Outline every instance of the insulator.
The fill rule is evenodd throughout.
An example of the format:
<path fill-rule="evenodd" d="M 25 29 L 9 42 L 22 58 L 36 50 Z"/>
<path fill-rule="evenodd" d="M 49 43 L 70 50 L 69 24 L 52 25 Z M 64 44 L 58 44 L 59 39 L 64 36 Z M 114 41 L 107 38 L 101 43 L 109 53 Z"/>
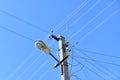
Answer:
<path fill-rule="evenodd" d="M 51 29 L 51 33 L 55 32 L 53 31 L 55 30 Z"/>
<path fill-rule="evenodd" d="M 67 42 L 65 44 L 67 48 L 69 46 L 69 42 Z"/>
<path fill-rule="evenodd" d="M 52 37 L 49 33 L 48 38 L 52 39 Z"/>
<path fill-rule="evenodd" d="M 69 53 L 71 50 L 71 49 L 67 47 L 66 49 Z"/>

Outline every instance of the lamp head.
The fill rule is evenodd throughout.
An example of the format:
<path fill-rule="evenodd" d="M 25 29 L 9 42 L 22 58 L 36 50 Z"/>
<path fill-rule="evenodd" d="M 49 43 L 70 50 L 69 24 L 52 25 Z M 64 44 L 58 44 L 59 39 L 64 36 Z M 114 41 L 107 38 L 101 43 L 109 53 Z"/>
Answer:
<path fill-rule="evenodd" d="M 52 53 L 51 52 L 50 49 L 46 46 L 44 42 L 40 40 L 38 40 L 35 42 L 35 46 L 39 49 L 43 51 L 48 54 Z"/>

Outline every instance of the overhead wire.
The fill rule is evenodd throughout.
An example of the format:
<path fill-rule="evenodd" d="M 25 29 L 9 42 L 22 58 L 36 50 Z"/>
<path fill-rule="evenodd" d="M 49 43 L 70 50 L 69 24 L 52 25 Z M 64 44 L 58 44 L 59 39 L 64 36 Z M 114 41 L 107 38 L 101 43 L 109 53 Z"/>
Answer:
<path fill-rule="evenodd" d="M 112 78 L 111 75 L 114 76 L 114 77 L 119 79 L 120 77 L 112 72 L 107 68 L 99 64 L 98 63 L 98 61 L 94 61 L 100 66 L 106 70 L 107 72 L 104 72 L 99 68 L 95 66 L 95 65 L 88 61 L 90 60 L 88 58 L 84 58 L 86 61 L 87 59 L 87 62 L 91 64 L 91 65 L 95 67 L 100 71 L 101 71 L 105 74 L 109 76 L 110 76 L 112 80 L 114 80 L 113 77 Z M 81 56 L 78 57 L 83 59 L 83 57 L 79 57 Z M 101 63 L 105 63 L 107 62 L 103 62 Z M 92 60 L 94 59 L 89 58 Z M 86 55 L 85 52 L 84 55 Z M 99 61 L 99 63 L 100 62 L 102 61 Z M 108 72 L 109 72 L 109 74 L 107 73 Z M 111 64 L 110 62 L 109 64 Z M 108 62 L 107 63 L 108 65 Z M 113 63 L 112 64 L 113 66 Z M 117 64 L 117 66 L 118 66 L 118 65 Z M 120 65 L 119 64 L 119 66 L 120 66 Z"/>
<path fill-rule="evenodd" d="M 19 21 L 23 22 L 28 25 L 41 31 L 48 34 L 49 32 L 33 24 L 19 17 L 8 12 L 4 10 L 1 10 L 0 8 L 0 12 L 12 17 L 18 20 Z"/>
<path fill-rule="evenodd" d="M 48 60 L 44 61 L 44 62 L 39 68 L 38 66 L 38 70 L 37 68 L 28 79 L 28 80 L 32 80 L 37 73 L 49 62 L 50 58 Z"/>
<path fill-rule="evenodd" d="M 87 62 L 92 65 L 95 68 L 103 74 L 104 73 L 106 76 L 110 77 L 111 80 L 114 80 L 114 78 L 111 75 L 101 69 L 102 69 L 96 66 L 96 65 L 89 61 L 89 60 L 86 60 L 86 62 Z M 87 55 L 84 53 L 84 55 Z M 90 59 L 93 59 L 89 57 Z M 77 52 L 76 52 L 77 53 Z M 82 53 L 82 52 L 81 53 Z M 79 53 L 78 53 L 79 54 Z M 80 55 L 79 55 L 80 56 Z M 97 64 L 98 64 L 98 63 Z"/>
<path fill-rule="evenodd" d="M 24 70 L 21 74 L 17 76 L 16 80 L 20 80 L 25 73 L 33 66 L 33 63 L 34 65 L 36 61 L 37 62 L 43 54 L 40 54 L 29 66 L 25 69 Z"/>
<path fill-rule="evenodd" d="M 101 0 L 97 0 L 90 8 L 88 8 L 86 12 L 83 12 L 85 13 L 81 15 L 74 21 L 72 21 L 74 22 L 70 24 L 69 27 L 70 28 L 83 17 L 91 11 L 89 10 L 92 10 L 100 1 Z M 64 30 L 61 34 L 62 35 L 66 32 L 68 32 Z"/>
<path fill-rule="evenodd" d="M 33 39 L 23 35 L 19 33 L 17 33 L 17 32 L 5 27 L 0 25 L 0 28 L 10 32 L 16 34 L 16 35 L 26 39 L 31 41 L 35 41 Z"/>
<path fill-rule="evenodd" d="M 106 79 L 102 76 L 88 67 L 87 68 L 88 70 L 93 73 L 99 77 L 104 80 L 108 80 Z"/>
<path fill-rule="evenodd" d="M 105 56 L 110 57 L 116 58 L 120 59 L 120 57 L 119 56 L 115 56 L 102 53 L 98 52 L 90 51 L 91 50 L 81 49 L 75 48 L 75 49 L 80 51 L 89 53 L 94 54 Z"/>
<path fill-rule="evenodd" d="M 77 75 L 74 75 L 78 72 L 79 72 L 84 68 L 85 64 L 86 63 L 82 64 L 73 65 L 74 57 L 73 58 L 74 54 L 74 49 L 73 47 L 71 54 L 69 54 L 69 56 L 71 59 L 71 63 L 70 67 L 71 65 L 69 72 L 70 73 L 69 76 L 70 80 L 71 80 L 72 77 L 75 76 L 77 77 Z M 72 72 L 72 68 L 76 66 L 79 66 L 77 65 L 81 65 L 81 68 L 79 70 Z M 79 77 L 78 76 L 78 78 L 79 78 Z"/>
<path fill-rule="evenodd" d="M 93 73 L 99 77 L 104 80 L 107 80 L 105 78 L 96 72 L 89 68 L 90 67 L 85 66 L 85 68 L 89 70 L 89 71 Z M 78 62 L 78 63 L 84 65 L 82 63 L 75 58 L 73 59 Z"/>
<path fill-rule="evenodd" d="M 89 75 L 87 70 L 86 73 L 84 69 L 82 73 L 84 74 L 86 80 L 91 80 L 89 76 L 87 75 Z"/>
<path fill-rule="evenodd" d="M 87 58 L 79 56 L 79 58 L 86 60 L 89 60 L 95 62 L 103 63 L 112 65 L 116 66 L 120 66 L 120 64 L 111 63 L 111 62 L 102 61 L 94 59 Z"/>
<path fill-rule="evenodd" d="M 36 53 L 36 49 L 35 49 L 30 53 L 29 57 L 28 55 L 26 59 L 25 57 L 25 61 L 24 59 L 21 64 L 11 73 L 10 74 L 6 79 L 6 80 L 10 80 L 22 67 L 29 61 L 29 58 L 30 60 L 33 55 L 35 51 Z"/>
<path fill-rule="evenodd" d="M 83 66 L 78 70 L 82 70 L 84 68 L 85 64 L 81 64 L 79 64 Z M 74 59 L 74 57 L 70 55 L 70 57 L 73 61 Z M 76 73 L 76 72 L 77 71 L 73 72 Z M 79 65 L 78 63 L 77 65 Z M 73 64 L 72 66 L 74 66 Z"/>
<path fill-rule="evenodd" d="M 85 68 L 86 63 L 82 64 L 78 64 L 78 65 L 82 65 L 81 68 L 73 72 L 71 70 L 70 74 L 70 78 L 78 72 L 81 72 L 79 71 L 83 70 L 84 66 Z M 74 57 L 73 56 L 69 56 L 73 59 L 74 61 Z M 73 67 L 73 66 L 72 65 L 72 67 Z"/>
<path fill-rule="evenodd" d="M 73 76 L 77 73 L 81 72 L 83 69 L 84 67 L 85 69 L 85 65 L 83 66 L 79 69 L 75 71 L 70 75 L 70 80 L 72 77 Z M 76 74 L 76 76 L 77 76 L 77 75 Z"/>
<path fill-rule="evenodd" d="M 70 74 L 69 75 L 70 77 L 73 66 L 73 58 L 71 58 L 71 62 L 70 65 L 71 63 L 69 72 Z M 74 49 L 72 49 L 71 54 L 71 56 L 75 55 L 73 53 Z"/>
<path fill-rule="evenodd" d="M 85 6 L 87 5 L 87 3 L 91 0 L 86 0 L 82 2 L 79 6 L 79 7 L 72 11 L 72 13 L 66 17 L 63 21 L 56 26 L 55 27 L 54 29 L 56 33 L 63 25 L 64 25 L 75 15 Z"/>
<path fill-rule="evenodd" d="M 103 21 L 106 21 L 118 12 L 120 10 L 117 10 L 114 12 L 105 20 Z M 108 55 L 104 55 L 106 56 L 115 57 L 115 58 L 119 58 L 119 57 Z M 103 55 L 105 54 L 100 54 Z M 106 63 L 105 61 L 104 63 Z M 111 64 L 110 62 L 109 64 Z M 116 65 L 115 63 L 114 65 Z M 119 66 L 118 64 L 117 66 Z M 112 63 L 112 65 L 113 65 L 113 64 Z"/>
<path fill-rule="evenodd" d="M 78 72 L 79 72 L 83 69 L 81 67 L 81 69 L 74 72 L 73 72 L 71 76 Z M 73 59 L 74 59 L 74 58 L 73 57 Z M 87 61 L 87 60 L 86 59 L 86 61 Z M 85 68 L 85 65 L 84 66 Z"/>
<path fill-rule="evenodd" d="M 39 67 L 38 66 L 38 70 L 37 68 L 28 79 L 28 80 L 32 80 L 35 75 L 37 75 L 38 72 L 49 62 L 50 58 L 48 59 Z"/>
<path fill-rule="evenodd" d="M 60 33 L 60 35 L 64 36 L 63 35 L 62 33 L 61 35 L 61 33 L 66 32 L 67 35 L 65 36 L 66 38 L 70 36 L 71 34 L 71 30 L 70 32 L 71 29 L 69 25 L 65 25 L 68 27 L 64 27 L 67 29 L 63 29 L 65 30 Z"/>
<path fill-rule="evenodd" d="M 71 36 L 68 40 L 70 40 L 79 33 L 84 29 L 93 21 L 105 11 L 114 4 L 115 0 L 113 1 L 109 4 L 109 5 L 105 7 L 98 13 L 89 21 L 84 25 L 80 28 L 82 29 L 80 29 L 72 35 Z"/>
<path fill-rule="evenodd" d="M 38 79 L 39 80 L 43 80 L 43 78 L 53 67 L 50 66 Z"/>
<path fill-rule="evenodd" d="M 85 50 L 84 49 L 80 49 L 76 48 L 73 44 L 72 47 L 75 47 L 75 50 L 77 50 L 81 52 L 95 52 L 92 54 L 97 54 L 97 52 Z M 100 64 L 99 65 L 105 69 L 110 73 L 113 75 L 115 75 L 113 76 L 119 78 L 119 76 L 115 74 L 105 67 Z M 103 63 L 112 64 L 110 65 L 120 66 L 120 65 L 112 63 L 106 62 L 101 61 L 103 62 L 101 62 L 100 60 L 99 62 Z M 115 58 L 119 58 L 120 57 L 109 55 L 105 55 L 106 56 Z M 87 59 L 84 57 L 80 57 L 83 59 L 90 61 L 88 57 Z M 102 53 L 98 53 L 98 55 L 103 55 L 104 56 L 104 54 Z M 98 63 L 95 59 L 95 61 L 93 61 L 93 58 L 92 61 Z M 85 54 L 84 53 L 84 55 L 85 55 Z M 78 57 L 78 56 L 77 55 L 77 57 Z M 90 59 L 91 59 L 91 58 L 90 57 Z"/>
<path fill-rule="evenodd" d="M 83 80 L 81 78 L 76 75 L 71 75 L 74 77 L 78 80 Z M 71 80 L 71 79 L 70 78 L 70 80 Z"/>
<path fill-rule="evenodd" d="M 116 66 L 120 66 L 120 64 L 116 64 L 114 63 L 108 62 L 97 60 L 84 57 L 78 56 L 75 57 L 79 57 L 86 60 L 89 60 L 97 62 L 110 64 Z M 76 48 L 74 48 L 77 50 L 80 50 Z"/>
<path fill-rule="evenodd" d="M 115 74 L 112 72 L 107 68 L 100 64 L 99 65 L 96 61 L 97 65 L 98 65 L 103 68 L 108 72 L 112 74 L 114 76 L 119 79 L 120 77 Z M 84 52 L 83 54 L 82 51 L 78 50 L 80 52 L 87 57 L 91 59 L 94 59 L 89 56 Z M 79 53 L 78 52 L 78 54 L 79 54 Z"/>
<path fill-rule="evenodd" d="M 43 32 L 48 34 L 49 32 L 43 29 L 36 25 L 34 25 L 34 24 L 27 21 L 11 13 L 4 10 L 0 9 L 0 13 L 2 13 L 12 17 L 12 18 L 16 18 L 15 19 L 24 23 L 31 26 L 32 27 L 37 29 Z M 4 29 L 10 32 L 17 34 L 17 35 L 30 40 L 33 41 L 34 41 L 34 40 L 30 38 L 20 34 L 12 30 L 2 26 L 0 26 L 0 28 Z"/>
<path fill-rule="evenodd" d="M 116 14 L 120 11 L 120 9 L 118 9 L 115 11 L 109 16 L 105 19 L 103 21 L 90 31 L 85 34 L 78 42 L 77 40 L 77 44 L 81 44 L 79 43 L 83 40 L 89 35 L 95 31 L 100 27 L 102 26 L 100 25 L 102 25 L 106 22 Z"/>

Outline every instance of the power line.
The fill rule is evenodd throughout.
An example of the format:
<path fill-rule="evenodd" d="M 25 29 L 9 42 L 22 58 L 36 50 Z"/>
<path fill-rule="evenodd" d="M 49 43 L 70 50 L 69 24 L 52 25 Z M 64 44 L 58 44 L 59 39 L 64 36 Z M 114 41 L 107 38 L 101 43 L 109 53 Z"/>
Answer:
<path fill-rule="evenodd" d="M 41 65 L 40 63 L 41 66 L 38 67 L 38 69 L 36 69 L 28 79 L 28 80 L 32 80 L 32 79 L 42 68 L 43 67 L 47 64 L 49 63 L 50 59 L 50 57 L 48 60 L 44 61 L 45 62 Z"/>
<path fill-rule="evenodd" d="M 87 69 L 96 75 L 104 80 L 107 80 L 105 78 L 96 72 L 89 68 L 90 67 L 85 66 L 86 68 Z M 79 62 L 75 57 L 74 60 L 78 62 L 78 63 L 84 65 L 80 62 Z"/>
<path fill-rule="evenodd" d="M 8 12 L 0 9 L 0 12 L 12 17 L 18 20 L 19 21 L 23 22 L 28 25 L 30 25 L 30 26 L 39 30 L 48 34 L 49 32 L 33 24 L 21 18 L 19 18 L 19 17 Z"/>
<path fill-rule="evenodd" d="M 53 67 L 49 66 L 50 67 L 46 69 L 46 71 L 36 80 L 43 80 L 42 77 L 43 79 L 46 75 L 47 74 L 48 74 Z"/>
<path fill-rule="evenodd" d="M 0 28 L 10 32 L 15 34 L 23 38 L 27 39 L 31 41 L 36 41 L 34 40 L 33 39 L 23 35 L 19 33 L 17 33 L 17 32 L 5 27 L 0 25 Z"/>
<path fill-rule="evenodd" d="M 75 74 L 83 70 L 84 67 L 85 69 L 85 63 L 80 69 L 73 72 L 70 76 L 70 77 Z"/>
<path fill-rule="evenodd" d="M 106 80 L 104 77 L 99 74 L 88 67 L 87 68 L 87 69 L 96 75 L 104 80 Z"/>
<path fill-rule="evenodd" d="M 95 68 L 98 69 L 99 71 L 102 71 L 105 74 L 109 76 L 110 75 L 102 71 L 102 70 L 91 63 L 90 63 L 91 65 L 94 66 Z M 80 69 L 72 73 L 72 75 L 71 76 L 74 75 L 75 73 L 80 72 L 83 69 L 83 67 Z M 85 67 L 85 64 L 84 64 L 84 67 Z M 88 61 L 86 60 L 87 63 Z M 72 58 L 73 60 L 74 58 Z M 112 78 L 112 77 L 111 77 Z M 113 80 L 113 79 L 112 80 Z"/>
<path fill-rule="evenodd" d="M 118 9 L 115 11 L 109 16 L 105 19 L 99 24 L 94 28 L 86 34 L 78 41 L 77 40 L 77 44 L 78 44 L 83 40 L 89 35 L 95 31 L 100 27 L 102 26 L 100 25 L 102 25 L 106 22 L 112 17 L 120 11 L 120 9 Z"/>
<path fill-rule="evenodd" d="M 76 19 L 73 23 L 69 25 L 69 27 L 70 29 L 73 25 L 74 24 L 77 22 L 83 17 L 91 11 L 89 10 L 91 10 L 101 1 L 99 0 L 98 0 L 94 3 L 96 4 L 93 4 L 89 9 L 88 8 L 86 12 L 83 13 L 85 14 L 83 14 Z M 65 30 L 60 34 L 63 35 L 66 31 Z"/>
<path fill-rule="evenodd" d="M 113 75 L 118 78 L 120 78 L 120 77 L 115 74 L 112 72 L 107 68 L 100 64 L 97 64 L 102 67 L 107 71 Z M 82 54 L 88 57 L 88 58 L 93 59 L 85 53 Z M 89 63 L 93 64 L 90 62 L 89 62 Z M 97 62 L 96 61 L 96 63 L 97 63 Z M 95 66 L 95 65 L 94 64 L 94 66 Z"/>
<path fill-rule="evenodd" d="M 109 77 L 111 77 L 110 79 L 114 80 L 113 77 L 112 78 L 110 74 L 109 76 L 109 74 L 105 72 L 101 69 L 92 63 L 88 61 L 90 60 L 85 61 L 89 63 L 98 70 L 103 73 Z"/>
<path fill-rule="evenodd" d="M 31 59 L 36 50 L 34 49 L 26 59 L 25 57 L 25 59 L 13 72 L 8 76 L 6 80 L 10 80 L 18 71 L 19 70 Z"/>
<path fill-rule="evenodd" d="M 96 62 L 104 63 L 113 65 L 117 66 L 120 66 L 120 64 L 116 64 L 114 63 L 108 62 L 97 60 L 84 57 L 79 56 L 75 56 L 80 58 L 82 59 L 87 60 L 88 60 Z"/>
<path fill-rule="evenodd" d="M 112 80 L 114 79 L 107 73 L 103 71 L 95 65 L 87 60 L 84 60 L 89 63 L 94 67 L 101 72 L 105 74 L 109 77 L 111 77 Z M 83 68 L 84 67 L 85 67 L 86 64 L 84 64 L 84 66 L 82 68 L 72 73 L 73 74 L 74 74 L 81 71 Z"/>
<path fill-rule="evenodd" d="M 70 74 L 68 75 L 71 75 L 71 72 L 73 68 L 73 58 L 71 58 L 71 66 L 69 72 Z M 72 51 L 72 54 L 71 54 L 73 57 L 73 52 L 74 48 Z"/>
<path fill-rule="evenodd" d="M 101 10 L 103 11 L 101 11 L 96 15 L 88 22 L 86 22 L 88 23 L 81 27 L 83 28 L 80 29 L 71 36 L 68 40 L 70 40 L 80 32 L 88 26 L 88 24 L 89 24 L 93 21 L 106 10 L 113 5 L 114 1 L 112 2 L 110 3 L 112 4 L 110 4 L 103 9 Z"/>
<path fill-rule="evenodd" d="M 87 70 L 87 72 L 86 73 L 85 69 L 82 73 L 83 73 L 86 79 L 87 80 L 92 80 L 87 76 L 89 75 Z"/>
<path fill-rule="evenodd" d="M 91 51 L 82 49 L 74 48 L 77 50 L 81 52 L 81 51 L 85 52 L 89 52 L 95 54 L 106 56 L 110 57 L 119 58 L 120 58 L 120 57 L 116 56 L 108 55 L 101 53 Z M 120 66 L 119 64 L 116 64 L 107 62 L 95 60 L 90 58 L 90 59 L 89 58 L 81 57 L 81 58 L 85 60 L 91 60 L 97 63 L 99 62 L 103 63 L 112 64 L 110 65 Z M 108 69 L 104 67 L 105 69 L 113 75 L 117 77 L 118 78 L 120 77 L 118 76 L 112 72 L 108 70 Z M 72 47 L 74 47 L 73 44 Z M 102 65 L 102 67 L 103 67 L 103 66 Z"/>
<path fill-rule="evenodd" d="M 118 58 L 120 59 L 120 57 L 118 56 L 116 56 L 105 54 L 97 52 L 91 51 L 85 49 L 81 49 L 75 48 L 76 50 L 86 52 L 88 53 L 100 55 L 109 57 Z"/>
<path fill-rule="evenodd" d="M 85 64 L 79 64 L 77 65 L 82 65 L 81 68 L 73 72 L 72 71 L 71 69 L 70 72 L 70 77 L 69 75 L 70 79 L 71 80 L 72 76 L 75 77 L 75 75 L 77 79 L 80 78 L 76 75 L 75 74 L 81 71 L 85 66 Z M 74 57 L 72 56 L 69 57 L 73 59 L 71 60 L 74 60 Z M 72 67 L 74 66 L 72 65 L 71 65 Z"/>
<path fill-rule="evenodd" d="M 21 77 L 30 69 L 33 65 L 34 64 L 39 60 L 39 58 L 43 56 L 43 54 L 40 54 L 29 66 L 25 69 L 24 70 L 16 79 L 16 80 L 20 80 Z"/>
<path fill-rule="evenodd" d="M 71 75 L 74 77 L 78 80 L 83 80 L 81 78 L 76 75 Z M 71 80 L 71 79 L 70 78 L 70 80 Z"/>
<path fill-rule="evenodd" d="M 57 32 L 58 30 L 59 29 L 64 25 L 75 15 L 85 6 L 86 6 L 86 4 L 91 0 L 85 0 L 84 2 L 79 5 L 79 7 L 72 11 L 72 13 L 66 17 L 63 21 L 54 28 Z"/>
<path fill-rule="evenodd" d="M 117 64 L 109 62 L 102 61 L 93 59 L 83 57 L 79 56 L 79 58 L 86 60 L 88 60 L 96 62 L 104 63 L 113 65 L 118 66 L 120 66 L 120 64 Z"/>
<path fill-rule="evenodd" d="M 83 64 L 80 64 L 81 65 L 83 66 L 80 69 L 70 74 L 71 77 L 73 74 L 77 73 L 79 71 L 81 71 L 85 67 L 86 63 Z M 70 56 L 71 58 L 74 59 L 74 57 L 73 56 Z M 78 65 L 79 65 L 79 64 Z"/>

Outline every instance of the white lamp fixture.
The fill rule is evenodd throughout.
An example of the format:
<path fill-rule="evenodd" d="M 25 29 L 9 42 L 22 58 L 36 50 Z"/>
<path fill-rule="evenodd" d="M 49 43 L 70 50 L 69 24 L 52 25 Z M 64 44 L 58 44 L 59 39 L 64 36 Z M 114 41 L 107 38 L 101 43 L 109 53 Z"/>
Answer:
<path fill-rule="evenodd" d="M 40 40 L 38 40 L 35 42 L 35 46 L 39 49 L 50 55 L 52 57 L 58 62 L 60 61 L 51 53 L 50 49 L 46 46 L 44 42 Z"/>
<path fill-rule="evenodd" d="M 50 49 L 46 46 L 44 42 L 40 40 L 38 40 L 35 42 L 35 46 L 39 49 L 43 51 L 48 54 L 52 53 L 51 52 Z"/>

